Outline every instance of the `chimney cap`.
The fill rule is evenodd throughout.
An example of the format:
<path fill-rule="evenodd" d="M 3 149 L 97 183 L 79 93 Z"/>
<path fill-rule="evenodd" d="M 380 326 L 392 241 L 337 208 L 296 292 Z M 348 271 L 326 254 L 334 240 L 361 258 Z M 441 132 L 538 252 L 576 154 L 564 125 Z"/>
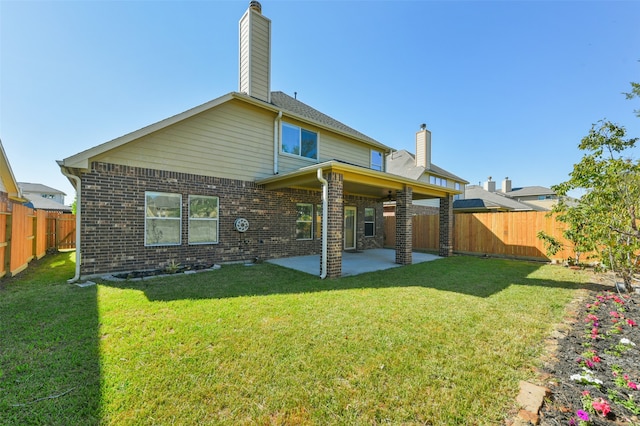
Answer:
<path fill-rule="evenodd" d="M 426 130 L 427 126 L 426 123 L 422 123 L 420 126 L 421 131 L 422 130 Z"/>
<path fill-rule="evenodd" d="M 256 0 L 251 0 L 249 6 L 250 9 L 254 9 L 255 10 L 259 13 L 261 13 L 261 4 Z"/>

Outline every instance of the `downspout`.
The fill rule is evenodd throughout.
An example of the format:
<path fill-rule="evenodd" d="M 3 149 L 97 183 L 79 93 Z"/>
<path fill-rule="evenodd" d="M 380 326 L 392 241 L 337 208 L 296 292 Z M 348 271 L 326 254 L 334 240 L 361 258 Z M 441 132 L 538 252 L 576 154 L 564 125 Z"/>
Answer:
<path fill-rule="evenodd" d="M 76 183 L 76 245 L 76 264 L 75 273 L 74 277 L 66 281 L 70 284 L 77 282 L 80 278 L 81 252 L 80 238 L 81 230 L 81 181 L 80 177 L 68 173 L 64 167 L 61 167 L 61 172 L 68 178 L 72 180 Z"/>
<path fill-rule="evenodd" d="M 278 159 L 279 145 L 279 123 L 282 117 L 282 111 L 279 111 L 277 116 L 274 121 L 274 171 L 273 169 L 274 175 L 279 173 Z"/>
<path fill-rule="evenodd" d="M 328 222 L 328 184 L 327 180 L 323 178 L 322 168 L 318 168 L 317 171 L 317 178 L 322 185 L 322 232 L 322 257 L 320 278 L 325 279 L 327 275 L 327 244 L 328 232 L 327 228 Z"/>

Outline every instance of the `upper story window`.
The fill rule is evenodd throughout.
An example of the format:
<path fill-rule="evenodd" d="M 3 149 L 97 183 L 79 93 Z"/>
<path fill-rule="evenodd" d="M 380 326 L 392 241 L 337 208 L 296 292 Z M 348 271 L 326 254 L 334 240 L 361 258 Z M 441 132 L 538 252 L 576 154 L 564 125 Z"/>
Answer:
<path fill-rule="evenodd" d="M 371 165 L 371 169 L 381 171 L 383 170 L 383 160 L 382 162 L 383 157 L 382 152 L 375 150 L 371 150 L 371 162 L 370 160 Z"/>
<path fill-rule="evenodd" d="M 431 177 L 430 175 L 430 183 L 432 184 L 441 186 L 446 187 L 447 185 L 447 180 L 443 178 L 437 177 L 432 175 Z"/>
<path fill-rule="evenodd" d="M 459 182 L 455 182 L 454 185 L 454 189 L 459 190 L 461 190 L 461 185 Z M 456 200 L 462 199 L 462 194 L 458 194 L 454 195 L 453 199 Z"/>
<path fill-rule="evenodd" d="M 317 160 L 318 156 L 318 134 L 314 132 L 283 122 L 282 125 L 282 152 L 295 155 L 306 158 Z"/>

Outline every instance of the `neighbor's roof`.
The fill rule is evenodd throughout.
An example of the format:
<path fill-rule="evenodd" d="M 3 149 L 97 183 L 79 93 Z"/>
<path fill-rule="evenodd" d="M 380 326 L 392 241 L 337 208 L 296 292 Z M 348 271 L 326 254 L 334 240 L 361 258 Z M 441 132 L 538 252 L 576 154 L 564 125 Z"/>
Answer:
<path fill-rule="evenodd" d="M 0 141 L 0 178 L 7 192 L 9 198 L 16 201 L 22 202 L 25 200 L 22 195 L 14 175 L 10 164 L 3 147 L 1 139 Z"/>
<path fill-rule="evenodd" d="M 62 204 L 50 199 L 35 195 L 36 196 L 31 197 L 27 197 L 32 208 L 39 210 L 56 211 L 70 212 L 72 211 L 71 207 Z"/>
<path fill-rule="evenodd" d="M 24 193 L 52 194 L 57 194 L 66 195 L 65 193 L 59 190 L 49 187 L 45 185 L 36 183 L 18 182 L 18 185 Z"/>
<path fill-rule="evenodd" d="M 351 128 L 340 122 L 281 92 L 272 92 L 272 103 L 268 103 L 249 96 L 244 93 L 232 92 L 213 100 L 120 137 L 93 147 L 57 162 L 61 167 L 88 168 L 88 160 L 93 157 L 137 139 L 170 126 L 225 103 L 234 99 L 246 102 L 262 108 L 270 110 L 276 113 L 281 111 L 285 115 L 358 140 L 377 147 L 384 151 L 390 151 L 391 148 Z"/>
<path fill-rule="evenodd" d="M 540 186 L 526 186 L 528 187 L 511 188 L 513 189 L 505 194 L 508 196 L 514 198 L 527 196 L 548 195 L 557 195 L 554 191 L 548 188 Z"/>
<path fill-rule="evenodd" d="M 487 191 L 479 185 L 468 185 L 465 189 L 465 199 L 457 200 L 454 201 L 454 209 L 460 210 L 465 209 L 473 209 L 484 208 L 488 210 L 499 210 L 522 211 L 546 210 L 537 206 L 519 202 L 501 194 Z"/>
<path fill-rule="evenodd" d="M 421 166 L 416 166 L 415 156 L 406 150 L 398 150 L 400 151 L 395 151 L 387 158 L 386 169 L 387 172 L 417 180 L 427 171 L 435 175 L 467 184 L 467 181 L 443 169 L 432 163 L 429 169 Z"/>

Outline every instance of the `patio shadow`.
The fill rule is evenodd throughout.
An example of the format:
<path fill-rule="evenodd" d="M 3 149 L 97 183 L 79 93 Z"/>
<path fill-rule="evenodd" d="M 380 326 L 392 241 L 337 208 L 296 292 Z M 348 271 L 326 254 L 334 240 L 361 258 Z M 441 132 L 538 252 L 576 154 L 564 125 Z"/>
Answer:
<path fill-rule="evenodd" d="M 106 286 L 143 291 L 150 301 L 164 301 L 194 299 L 216 299 L 251 296 L 269 296 L 281 294 L 300 294 L 324 291 L 340 291 L 356 289 L 374 289 L 400 287 L 421 287 L 464 294 L 482 298 L 491 296 L 513 285 L 519 285 L 566 288 L 570 289 L 587 288 L 597 290 L 610 288 L 594 283 L 579 284 L 575 282 L 535 278 L 535 272 L 541 267 L 542 263 L 497 259 L 485 259 L 467 256 L 456 256 L 450 258 L 341 278 L 324 280 L 306 273 L 267 263 L 250 266 L 236 265 L 227 265 L 216 271 L 190 275 L 149 279 L 140 281 L 104 282 Z"/>

